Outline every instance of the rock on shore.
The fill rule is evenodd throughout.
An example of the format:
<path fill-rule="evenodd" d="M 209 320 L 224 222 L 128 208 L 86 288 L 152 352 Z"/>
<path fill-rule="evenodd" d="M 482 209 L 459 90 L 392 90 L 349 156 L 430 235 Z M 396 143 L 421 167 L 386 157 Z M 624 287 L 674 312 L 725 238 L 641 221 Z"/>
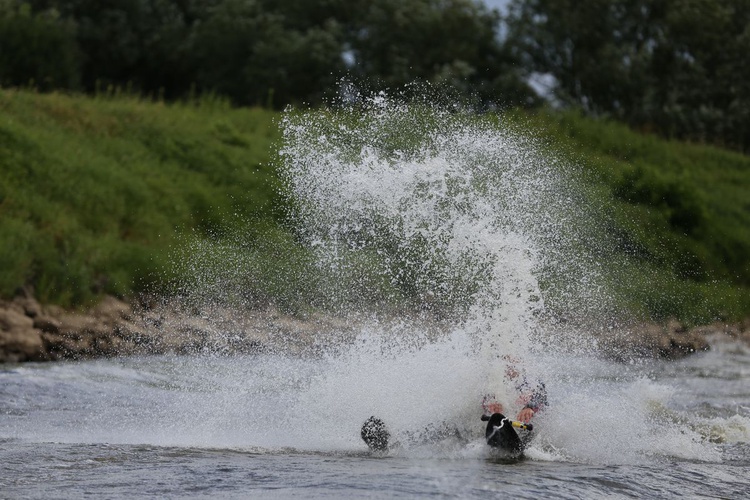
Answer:
<path fill-rule="evenodd" d="M 292 353 L 315 352 L 351 337 L 351 328 L 342 322 L 329 318 L 313 316 L 303 321 L 279 313 L 273 310 L 252 311 L 239 316 L 237 312 L 220 308 L 189 310 L 177 304 L 169 304 L 156 307 L 135 307 L 127 302 L 107 296 L 96 306 L 85 312 L 67 311 L 55 306 L 42 306 L 29 294 L 23 293 L 11 301 L 0 301 L 0 363 L 78 359 L 143 354 L 243 353 L 280 350 Z"/>
<path fill-rule="evenodd" d="M 238 315 L 237 311 L 218 308 L 194 310 L 178 304 L 162 304 L 158 306 L 138 307 L 113 297 L 106 297 L 96 306 L 85 312 L 67 311 L 55 306 L 41 306 L 29 292 L 22 292 L 11 301 L 0 301 L 0 363 L 92 358 L 139 354 L 249 353 L 254 352 L 314 353 L 353 340 L 357 328 L 350 322 L 323 316 L 311 316 L 303 320 L 278 313 L 273 310 L 251 310 Z M 689 330 L 674 322 L 664 326 L 646 325 L 629 329 L 621 335 L 612 335 L 598 342 L 601 351 L 620 357 L 633 356 L 674 359 L 709 348 L 707 337 L 718 335 L 750 342 L 750 324 L 731 325 L 716 324 Z"/>

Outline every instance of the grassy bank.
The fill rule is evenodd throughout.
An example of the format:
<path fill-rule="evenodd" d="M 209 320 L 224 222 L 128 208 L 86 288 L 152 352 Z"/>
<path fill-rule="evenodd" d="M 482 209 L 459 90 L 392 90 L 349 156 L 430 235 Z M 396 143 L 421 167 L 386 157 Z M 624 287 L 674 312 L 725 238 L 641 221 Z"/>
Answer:
<path fill-rule="evenodd" d="M 10 298 L 19 286 L 32 285 L 39 300 L 70 306 L 87 304 L 103 293 L 125 295 L 161 287 L 177 278 L 185 287 L 206 288 L 215 295 L 240 293 L 256 302 L 274 302 L 293 311 L 302 303 L 325 308 L 316 289 L 341 277 L 324 276 L 309 254 L 278 224 L 283 208 L 271 159 L 279 134 L 273 112 L 257 109 L 233 109 L 221 100 L 203 99 L 197 102 L 167 105 L 125 96 L 84 97 L 0 90 L 0 298 Z M 546 140 L 549 148 L 580 167 L 584 185 L 599 214 L 595 226 L 604 233 L 607 245 L 598 250 L 600 261 L 607 263 L 607 279 L 622 305 L 644 319 L 678 318 L 691 324 L 748 317 L 750 310 L 750 158 L 714 148 L 659 140 L 615 124 L 598 122 L 570 113 L 515 114 L 512 119 Z M 367 297 L 367 292 L 392 286 L 368 275 L 369 263 L 365 258 L 351 279 L 365 287 L 341 299 L 381 300 L 382 296 Z M 195 271 L 195 262 L 212 269 Z"/>
<path fill-rule="evenodd" d="M 191 104 L 166 105 L 123 96 L 94 98 L 74 97 L 59 94 L 43 95 L 21 91 L 0 90 L 0 296 L 10 297 L 20 285 L 33 285 L 38 299 L 68 306 L 85 304 L 104 292 L 123 296 L 169 279 L 173 271 L 168 258 L 174 246 L 195 238 L 218 238 L 245 225 L 267 225 L 275 208 L 276 177 L 267 162 L 272 143 L 277 137 L 273 113 L 257 109 L 231 109 L 223 101 L 207 99 Z"/>
<path fill-rule="evenodd" d="M 618 123 L 588 119 L 574 112 L 560 113 L 544 113 L 516 115 L 514 120 L 544 137 L 555 152 L 580 165 L 591 198 L 600 209 L 601 220 L 597 221 L 611 246 L 603 251 L 602 259 L 609 264 L 610 285 L 629 308 L 641 317 L 662 320 L 677 317 L 688 323 L 702 323 L 718 320 L 737 320 L 750 314 L 750 157 L 713 147 L 665 140 L 631 130 Z M 621 266 L 614 265 L 623 254 L 627 257 Z"/>

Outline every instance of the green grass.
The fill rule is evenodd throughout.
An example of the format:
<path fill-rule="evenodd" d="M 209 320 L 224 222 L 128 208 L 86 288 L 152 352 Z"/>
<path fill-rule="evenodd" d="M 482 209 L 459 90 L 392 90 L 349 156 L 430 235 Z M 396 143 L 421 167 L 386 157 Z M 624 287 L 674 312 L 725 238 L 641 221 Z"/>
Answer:
<path fill-rule="evenodd" d="M 10 297 L 20 285 L 33 285 L 39 300 L 70 306 L 85 304 L 104 292 L 125 296 L 171 279 L 170 251 L 186 235 L 196 238 L 218 238 L 273 217 L 276 209 L 277 178 L 269 163 L 269 154 L 278 135 L 273 112 L 256 109 L 233 109 L 218 99 L 182 104 L 165 105 L 127 96 L 91 98 L 53 94 L 44 95 L 23 91 L 0 90 L 0 293 L 4 297 Z"/>
<path fill-rule="evenodd" d="M 274 304 L 291 311 L 332 307 L 321 298 L 341 305 L 353 300 L 381 304 L 409 299 L 409 290 L 382 280 L 377 256 L 363 253 L 347 265 L 350 276 L 330 275 L 315 266 L 313 257 L 280 223 L 284 210 L 272 157 L 280 139 L 276 113 L 260 109 L 234 109 L 219 99 L 203 98 L 195 102 L 167 104 L 121 95 L 86 97 L 0 89 L 0 298 L 11 298 L 19 286 L 31 285 L 42 302 L 73 306 L 88 304 L 104 293 L 128 296 L 141 291 L 200 289 L 221 299 Z M 544 140 L 552 153 L 580 166 L 582 186 L 593 207 L 591 225 L 601 232 L 604 246 L 595 250 L 607 269 L 605 277 L 620 305 L 644 319 L 661 320 L 676 318 L 691 324 L 743 318 L 750 313 L 750 158 L 716 148 L 660 140 L 614 123 L 595 121 L 572 112 L 511 113 L 511 120 Z"/>
<path fill-rule="evenodd" d="M 626 255 L 624 265 L 610 267 L 610 286 L 630 310 L 647 319 L 664 320 L 676 317 L 688 323 L 704 323 L 717 320 L 737 320 L 750 314 L 750 157 L 714 147 L 663 140 L 634 131 L 618 123 L 588 119 L 575 112 L 544 112 L 514 116 L 514 120 L 546 138 L 550 148 L 579 165 L 591 199 L 600 212 L 598 222 L 612 248 L 604 252 L 603 259 Z"/>

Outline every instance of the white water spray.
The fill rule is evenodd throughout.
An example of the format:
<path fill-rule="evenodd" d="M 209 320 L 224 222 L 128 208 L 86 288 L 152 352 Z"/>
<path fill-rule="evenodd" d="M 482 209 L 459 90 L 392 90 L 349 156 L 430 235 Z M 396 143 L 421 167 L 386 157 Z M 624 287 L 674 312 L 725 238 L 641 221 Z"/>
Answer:
<path fill-rule="evenodd" d="M 319 265 L 345 275 L 351 263 L 366 259 L 370 270 L 391 287 L 388 300 L 403 300 L 444 325 L 445 336 L 420 349 L 403 348 L 410 336 L 426 335 L 418 322 L 396 329 L 401 341 L 383 340 L 380 326 L 364 327 L 361 341 L 335 362 L 313 394 L 339 417 L 344 410 L 336 399 L 340 394 L 358 417 L 350 422 L 351 431 L 372 412 L 402 431 L 414 431 L 427 422 L 446 422 L 458 428 L 478 429 L 478 402 L 482 392 L 494 392 L 509 402 L 513 399 L 503 377 L 505 365 L 500 356 L 508 354 L 521 360 L 530 378 L 546 379 L 553 408 L 538 418 L 551 429 L 538 442 L 547 449 L 567 449 L 571 454 L 600 461 L 605 436 L 621 441 L 619 460 L 636 460 L 653 434 L 649 424 L 649 405 L 655 392 L 631 376 L 634 386 L 580 391 L 581 379 L 565 381 L 566 363 L 587 362 L 594 359 L 568 357 L 570 336 L 557 336 L 559 316 L 603 321 L 611 306 L 594 254 L 598 245 L 606 244 L 589 222 L 589 209 L 579 192 L 574 170 L 545 152 L 541 143 L 501 120 L 444 110 L 423 103 L 404 104 L 381 95 L 357 107 L 286 114 L 283 123 L 282 172 L 295 207 L 293 218 L 308 244 L 316 249 Z M 563 428 L 573 415 L 587 424 L 582 428 Z M 603 437 L 589 442 L 592 428 Z M 384 345 L 390 345 L 391 356 L 383 356 Z M 608 418 L 601 420 L 603 404 Z M 583 436 L 592 448 L 581 445 Z M 685 442 L 695 443 L 693 434 Z"/>
<path fill-rule="evenodd" d="M 544 341 L 540 321 L 552 311 L 566 315 L 581 315 L 604 309 L 608 301 L 591 260 L 582 248 L 589 239 L 585 213 L 567 168 L 540 152 L 540 145 L 502 122 L 418 104 L 406 105 L 379 96 L 364 106 L 330 112 L 288 113 L 284 121 L 283 173 L 296 208 L 293 218 L 311 246 L 317 249 L 320 265 L 343 272 L 358 255 L 369 255 L 372 272 L 378 273 L 399 294 L 420 307 L 448 316 L 473 336 L 474 340 L 489 358 L 501 354 L 528 355 L 536 341 Z"/>
<path fill-rule="evenodd" d="M 546 154 L 539 141 L 517 132 L 503 121 L 377 98 L 361 107 L 285 114 L 281 167 L 295 211 L 290 215 L 303 242 L 314 250 L 316 259 L 305 271 L 326 279 L 309 281 L 325 308 L 349 321 L 357 336 L 332 336 L 343 341 L 317 356 L 305 356 L 291 348 L 244 356 L 204 355 L 106 360 L 3 373 L 3 390 L 14 396 L 0 425 L 0 436 L 36 441 L 144 444 L 159 446 L 231 448 L 258 453 L 291 453 L 296 450 L 330 453 L 368 453 L 358 434 L 364 420 L 374 414 L 386 421 L 405 456 L 483 458 L 489 453 L 482 438 L 481 395 L 492 391 L 515 413 L 513 388 L 504 383 L 504 353 L 521 359 L 528 376 L 546 382 L 550 406 L 534 419 L 537 434 L 526 454 L 533 459 L 609 463 L 640 463 L 651 456 L 713 461 L 720 457 L 686 416 L 668 408 L 675 391 L 668 383 L 647 378 L 647 366 L 616 364 L 569 345 L 570 335 L 560 335 L 557 317 L 579 315 L 597 319 L 610 309 L 592 251 L 599 243 L 569 167 Z M 226 246 L 220 254 L 208 243 L 191 264 L 201 271 L 195 283 L 203 297 L 229 303 L 238 292 L 222 280 L 252 268 L 273 267 L 242 247 Z M 747 442 L 746 417 L 731 416 L 729 439 Z M 451 440 L 444 429 L 459 431 L 463 439 Z M 231 335 L 224 323 L 216 323 L 219 335 Z M 213 261 L 201 269 L 201 257 Z"/>

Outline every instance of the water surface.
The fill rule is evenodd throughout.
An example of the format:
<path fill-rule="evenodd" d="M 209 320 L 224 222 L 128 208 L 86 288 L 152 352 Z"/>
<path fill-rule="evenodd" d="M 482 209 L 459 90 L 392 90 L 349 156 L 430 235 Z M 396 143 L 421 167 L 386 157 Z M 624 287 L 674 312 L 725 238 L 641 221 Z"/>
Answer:
<path fill-rule="evenodd" d="M 361 366 L 366 354 L 309 360 L 279 357 L 146 357 L 5 367 L 0 373 L 0 484 L 3 498 L 95 497 L 197 497 L 201 496 L 287 498 L 297 495 L 322 498 L 457 497 L 546 497 L 591 498 L 603 495 L 660 497 L 697 496 L 740 498 L 750 492 L 747 479 L 750 467 L 750 349 L 741 345 L 720 342 L 710 351 L 676 362 L 647 361 L 636 366 L 595 359 L 575 358 L 563 380 L 548 380 L 551 406 L 537 418 L 537 436 L 521 462 L 510 462 L 495 457 L 482 441 L 478 400 L 458 398 L 449 390 L 424 385 L 427 399 L 401 395 L 396 378 L 380 377 L 390 371 L 352 376 L 352 358 Z M 372 455 L 358 437 L 358 427 L 378 406 L 396 435 L 414 432 L 426 423 L 425 414 L 478 431 L 469 441 L 408 442 L 384 455 Z M 407 381 L 414 364 L 430 361 L 435 352 L 405 352 L 393 359 L 405 365 L 400 378 Z M 376 379 L 386 387 L 381 393 L 373 394 L 368 383 Z"/>

